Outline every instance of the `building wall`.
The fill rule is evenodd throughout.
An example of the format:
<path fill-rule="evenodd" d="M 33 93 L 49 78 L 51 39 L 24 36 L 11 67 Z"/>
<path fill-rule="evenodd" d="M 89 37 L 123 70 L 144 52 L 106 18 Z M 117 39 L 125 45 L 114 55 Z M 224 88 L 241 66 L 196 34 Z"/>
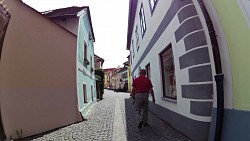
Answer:
<path fill-rule="evenodd" d="M 79 16 L 79 21 L 78 42 L 78 46 L 77 55 L 78 53 L 77 62 L 78 69 L 77 72 L 77 87 L 78 93 L 77 91 L 78 97 L 78 107 L 80 112 L 85 116 L 89 110 L 89 109 L 92 105 L 93 102 L 96 101 L 96 91 L 95 76 L 94 71 L 91 71 L 91 65 L 92 63 L 92 68 L 94 68 L 94 45 L 93 40 L 89 40 L 89 32 L 91 28 L 90 29 L 89 18 L 86 12 L 83 12 L 83 14 Z M 84 61 L 84 42 L 86 42 L 87 48 L 87 58 L 90 63 L 87 65 Z M 83 85 L 86 85 L 86 91 L 87 99 L 85 99 L 86 103 L 84 102 L 84 98 Z M 93 94 L 91 90 L 91 89 L 91 85 L 93 89 Z M 91 59 L 90 55 L 91 57 L 92 55 L 92 61 Z"/>
<path fill-rule="evenodd" d="M 1 24 L 0 31 L 1 29 L 0 34 L 1 34 L 0 41 L 0 62 L 1 60 L 1 56 L 2 52 L 3 44 L 5 37 L 6 32 L 8 27 L 9 21 L 11 17 L 8 11 L 6 11 L 8 10 L 4 8 L 3 5 L 0 5 L 0 20 L 2 21 Z M 4 135 L 4 131 L 2 122 L 1 109 L 0 111 L 0 140 L 4 140 L 5 139 Z M 1 104 L 1 99 L 0 101 L 0 106 Z"/>
<path fill-rule="evenodd" d="M 131 81 L 131 75 L 130 66 L 128 66 L 127 69 L 127 74 L 128 88 L 128 92 L 131 92 L 131 84 L 132 86 Z"/>
<path fill-rule="evenodd" d="M 250 110 L 250 103 L 248 99 L 250 98 L 248 94 L 250 91 L 248 87 L 248 82 L 250 78 L 250 76 L 248 72 L 250 71 L 250 66 L 245 64 L 248 64 L 247 59 L 248 61 L 248 53 L 247 53 L 249 50 L 248 46 L 250 42 L 249 40 L 250 34 L 250 29 L 247 24 L 247 20 L 244 16 L 239 4 L 237 1 L 242 1 L 240 0 L 236 0 L 228 2 L 224 0 L 220 1 L 215 1 L 213 0 L 213 2 L 223 27 L 223 30 L 225 34 L 225 39 L 228 45 L 229 50 L 230 54 L 230 60 L 232 68 L 233 82 L 234 103 L 233 107 L 236 109 L 243 110 Z M 250 8 L 250 2 L 248 2 L 248 8 Z M 221 8 L 223 7 L 227 7 L 225 9 Z M 231 16 L 228 15 L 230 14 Z M 230 24 L 227 23 L 232 23 Z"/>
<path fill-rule="evenodd" d="M 58 24 L 64 28 L 65 28 L 69 31 L 76 35 L 78 34 L 78 26 L 79 20 L 76 16 L 76 18 L 72 18 L 58 19 L 53 19 L 51 20 Z"/>
<path fill-rule="evenodd" d="M 110 82 L 111 86 L 111 89 L 114 89 L 112 90 L 116 89 L 115 84 L 115 75 L 112 75 L 111 80 L 111 84 Z"/>
<path fill-rule="evenodd" d="M 127 71 L 127 67 L 123 67 L 125 68 L 122 68 L 121 75 L 122 82 L 121 85 L 121 89 L 123 89 L 123 91 L 128 91 L 128 85 L 127 87 L 128 83 Z"/>
<path fill-rule="evenodd" d="M 105 88 L 109 89 L 113 89 L 112 84 L 112 77 L 113 73 L 112 75 L 114 69 L 116 68 L 112 68 L 110 69 L 103 69 L 104 73 L 104 84 Z"/>
<path fill-rule="evenodd" d="M 156 97 L 156 104 L 152 104 L 151 109 L 156 114 L 175 128 L 193 140 L 207 140 L 209 132 L 212 111 L 214 88 L 214 80 L 213 76 L 215 73 L 214 62 L 211 44 L 207 26 L 200 8 L 196 1 L 189 0 L 181 1 L 158 1 L 156 8 L 153 13 L 151 13 L 149 3 L 147 0 L 140 0 L 138 3 L 135 17 L 135 21 L 133 30 L 132 39 L 130 43 L 130 52 L 135 52 L 134 59 L 131 53 L 132 61 L 131 68 L 132 76 L 138 76 L 140 68 L 143 68 L 150 63 L 151 69 L 151 79 L 153 84 Z M 163 97 L 162 76 L 161 70 L 160 53 L 171 44 L 172 46 L 174 59 L 176 83 L 177 95 L 177 100 L 170 99 Z M 141 6 L 141 3 L 143 3 L 147 28 L 144 36 L 142 37 L 140 25 L 139 10 Z M 137 49 L 136 36 L 136 26 L 138 26 L 139 38 L 139 49 Z"/>
<path fill-rule="evenodd" d="M 76 83 L 76 40 L 77 42 L 76 36 L 63 29 L 44 17 L 34 10 L 25 5 L 21 1 L 9 0 L 4 2 L 7 6 L 11 15 L 11 18 L 4 42 L 2 53 L 0 71 L 0 88 L 1 112 L 4 129 L 7 138 L 17 138 L 17 133 L 16 132 L 22 129 L 23 133 L 22 136 L 24 137 L 40 133 L 80 121 L 81 118 L 77 108 Z"/>
<path fill-rule="evenodd" d="M 102 68 L 101 63 L 102 62 L 95 62 L 95 68 L 97 69 L 101 69 Z"/>
<path fill-rule="evenodd" d="M 106 70 L 104 73 L 104 87 L 106 90 L 109 86 L 108 82 L 109 83 L 108 77 L 109 79 L 108 72 Z"/>
<path fill-rule="evenodd" d="M 222 138 L 221 140 L 225 141 L 242 140 L 250 140 L 250 135 L 249 137 L 248 131 L 250 127 L 248 120 L 250 116 L 249 95 L 248 96 L 249 91 L 248 87 L 250 76 L 248 72 L 250 68 L 247 61 L 249 49 L 248 47 L 250 42 L 249 39 L 250 36 L 249 15 L 250 2 L 242 0 L 226 1 L 225 0 L 219 1 L 212 0 L 206 2 L 206 6 L 207 6 L 210 13 L 217 16 L 212 16 L 213 22 L 218 25 L 222 29 L 216 29 L 218 36 L 218 40 L 220 44 L 220 52 L 222 57 L 223 73 L 228 74 L 228 70 L 231 75 L 225 75 L 224 84 L 225 93 L 224 94 L 225 100 L 224 121 L 223 125 Z M 213 113 L 213 120 L 215 123 L 216 115 L 216 106 L 214 106 Z M 209 140 L 213 140 L 214 135 L 214 131 L 211 130 Z M 215 124 L 212 124 L 211 129 L 215 128 Z M 223 57 L 228 60 L 223 60 Z M 224 56 L 228 55 L 228 57 L 224 57 Z M 244 14 L 248 14 L 248 16 Z"/>
<path fill-rule="evenodd" d="M 120 71 L 119 69 L 115 74 L 115 89 L 120 89 L 122 86 L 122 81 L 121 83 L 122 75 Z"/>

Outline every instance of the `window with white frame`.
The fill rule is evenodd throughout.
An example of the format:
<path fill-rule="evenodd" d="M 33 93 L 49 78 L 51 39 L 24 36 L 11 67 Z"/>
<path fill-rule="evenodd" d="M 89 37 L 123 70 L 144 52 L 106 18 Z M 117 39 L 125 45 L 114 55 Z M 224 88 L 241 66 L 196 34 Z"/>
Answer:
<path fill-rule="evenodd" d="M 170 99 L 175 99 L 177 98 L 176 93 L 176 88 L 175 73 L 174 62 L 172 48 L 171 44 L 165 48 L 160 54 L 161 63 L 162 79 L 163 93 L 163 97 L 172 98 Z"/>
<path fill-rule="evenodd" d="M 159 0 L 149 0 L 151 12 L 153 12 L 155 8 L 158 1 Z"/>
<path fill-rule="evenodd" d="M 146 23 L 144 9 L 142 4 L 141 6 L 139 15 L 140 19 L 141 30 L 142 36 L 143 37 L 146 31 Z"/>

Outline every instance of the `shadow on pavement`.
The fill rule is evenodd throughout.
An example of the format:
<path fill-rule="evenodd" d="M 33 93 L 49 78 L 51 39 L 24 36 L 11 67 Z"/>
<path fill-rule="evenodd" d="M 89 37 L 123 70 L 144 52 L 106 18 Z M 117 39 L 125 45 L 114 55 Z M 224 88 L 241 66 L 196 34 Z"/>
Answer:
<path fill-rule="evenodd" d="M 152 121 L 151 123 L 149 118 L 149 125 L 146 127 L 142 127 L 142 129 L 138 129 L 135 117 L 135 113 L 133 105 L 133 101 L 132 98 L 128 98 L 130 99 L 125 99 L 125 109 L 126 123 L 125 127 L 126 125 L 127 138 L 128 141 L 145 140 L 153 140 L 159 138 L 160 138 L 160 134 L 157 133 L 157 128 L 156 130 L 154 126 L 152 126 Z"/>
<path fill-rule="evenodd" d="M 133 105 L 133 99 L 131 98 L 127 99 L 125 99 L 125 103 L 124 112 L 125 112 L 124 116 L 126 123 L 124 123 L 125 125 L 125 130 L 127 134 L 127 140 L 130 141 L 188 141 L 185 137 L 180 134 L 171 127 L 161 120 L 151 112 L 149 110 L 149 114 L 148 121 L 149 125 L 145 127 L 143 125 L 142 129 L 138 129 L 135 117 L 135 113 Z"/>

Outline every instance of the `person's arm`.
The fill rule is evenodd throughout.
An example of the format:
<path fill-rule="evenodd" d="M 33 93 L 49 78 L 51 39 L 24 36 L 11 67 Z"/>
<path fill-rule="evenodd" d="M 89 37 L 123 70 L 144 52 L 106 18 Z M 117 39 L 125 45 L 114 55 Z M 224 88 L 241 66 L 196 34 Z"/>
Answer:
<path fill-rule="evenodd" d="M 135 82 L 137 81 L 133 80 L 132 86 L 131 95 L 133 99 L 134 101 L 135 99 Z"/>
<path fill-rule="evenodd" d="M 155 103 L 155 98 L 153 88 L 152 88 L 148 91 L 151 93 L 152 97 L 152 102 Z"/>
<path fill-rule="evenodd" d="M 135 98 L 135 88 L 133 86 L 131 93 L 131 95 L 134 101 Z"/>

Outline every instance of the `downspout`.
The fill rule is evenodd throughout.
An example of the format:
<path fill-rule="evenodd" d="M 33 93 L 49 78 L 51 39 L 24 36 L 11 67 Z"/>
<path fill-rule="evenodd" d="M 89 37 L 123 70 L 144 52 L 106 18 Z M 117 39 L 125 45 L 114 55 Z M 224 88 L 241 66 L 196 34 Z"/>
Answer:
<path fill-rule="evenodd" d="M 216 119 L 216 123 L 215 132 L 214 141 L 220 141 L 221 139 L 223 125 L 224 107 L 224 90 L 223 83 L 224 75 L 222 72 L 221 62 L 219 48 L 218 43 L 216 38 L 216 34 L 210 17 L 208 13 L 204 4 L 203 0 L 198 0 L 199 3 L 202 11 L 205 18 L 209 33 L 211 42 L 212 43 L 212 47 L 214 59 L 216 75 L 213 77 L 215 77 L 217 96 L 217 104 Z"/>

